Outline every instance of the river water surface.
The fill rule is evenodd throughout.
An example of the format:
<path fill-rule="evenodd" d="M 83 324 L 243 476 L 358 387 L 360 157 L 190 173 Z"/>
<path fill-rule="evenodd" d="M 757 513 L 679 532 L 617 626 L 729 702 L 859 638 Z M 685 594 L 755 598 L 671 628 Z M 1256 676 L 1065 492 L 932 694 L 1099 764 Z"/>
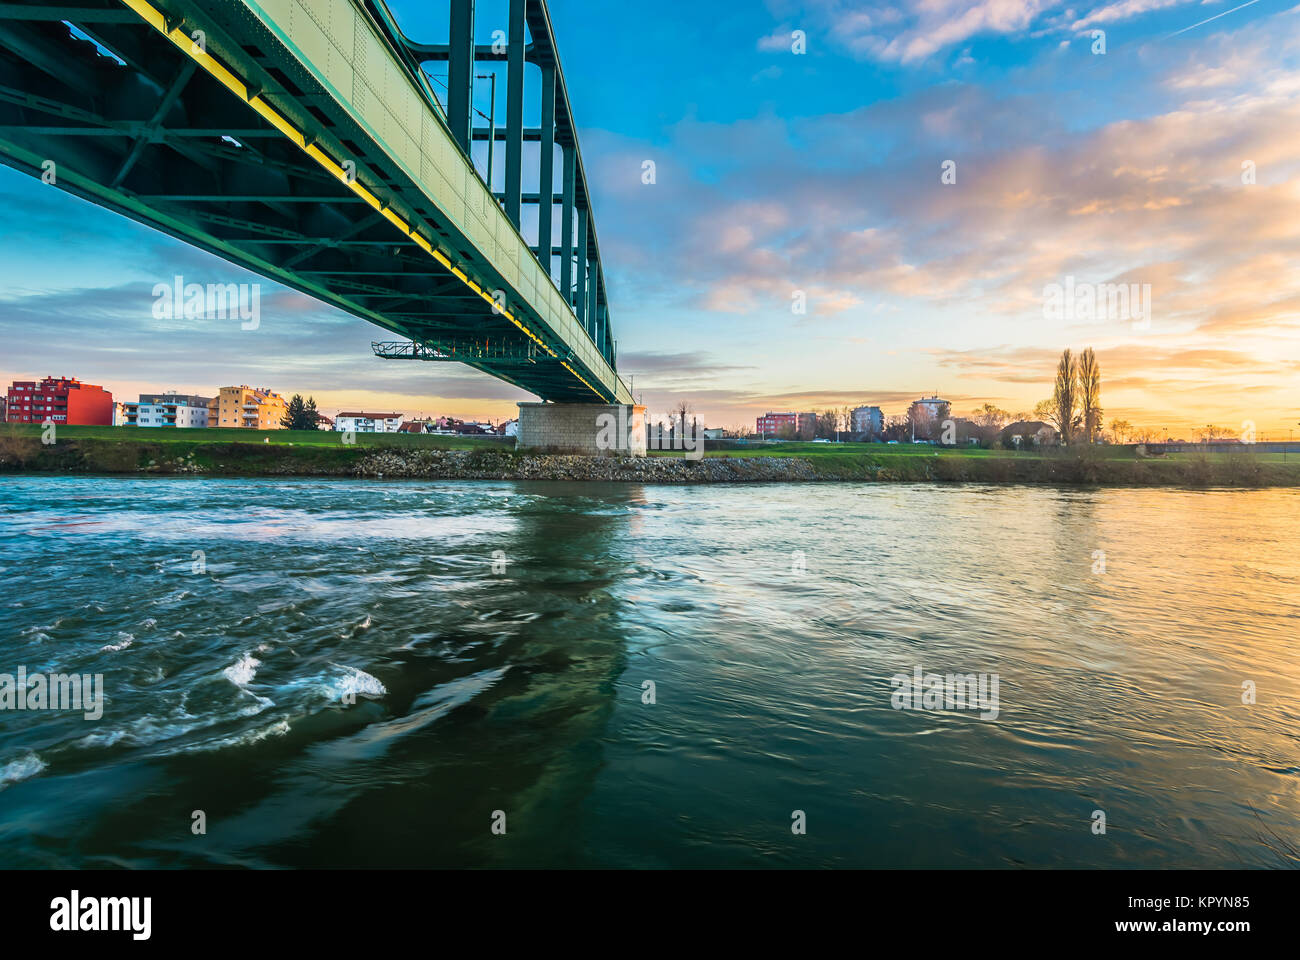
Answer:
<path fill-rule="evenodd" d="M 0 672 L 102 674 L 108 698 L 97 721 L 72 711 L 0 711 L 0 867 L 204 866 L 769 866 L 1218 867 L 1294 865 L 1300 841 L 1300 494 L 1294 491 L 1061 490 L 1052 488 L 843 484 L 677 487 L 564 483 L 21 477 L 0 478 Z M 997 675 L 999 714 L 893 708 L 891 676 L 924 672 Z"/>

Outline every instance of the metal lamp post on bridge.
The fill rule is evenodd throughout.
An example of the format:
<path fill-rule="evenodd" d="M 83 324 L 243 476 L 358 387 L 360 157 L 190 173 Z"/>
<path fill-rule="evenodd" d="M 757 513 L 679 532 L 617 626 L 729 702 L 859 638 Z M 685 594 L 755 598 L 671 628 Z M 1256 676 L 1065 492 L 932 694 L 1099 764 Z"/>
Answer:
<path fill-rule="evenodd" d="M 475 79 L 490 79 L 490 103 L 488 121 L 489 119 L 489 131 L 487 157 L 487 170 L 486 185 L 490 193 L 493 187 L 493 169 L 495 134 L 496 76 L 495 72 L 490 74 L 476 74 Z"/>

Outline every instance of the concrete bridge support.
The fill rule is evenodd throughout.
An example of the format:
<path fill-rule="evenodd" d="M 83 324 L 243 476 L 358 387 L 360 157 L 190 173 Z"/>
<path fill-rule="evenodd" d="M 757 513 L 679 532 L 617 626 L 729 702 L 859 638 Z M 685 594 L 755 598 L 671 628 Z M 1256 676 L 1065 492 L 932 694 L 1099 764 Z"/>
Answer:
<path fill-rule="evenodd" d="M 647 451 L 647 424 L 646 407 L 628 404 L 601 404 L 520 402 L 516 448 L 520 450 L 600 456 L 645 456 Z"/>

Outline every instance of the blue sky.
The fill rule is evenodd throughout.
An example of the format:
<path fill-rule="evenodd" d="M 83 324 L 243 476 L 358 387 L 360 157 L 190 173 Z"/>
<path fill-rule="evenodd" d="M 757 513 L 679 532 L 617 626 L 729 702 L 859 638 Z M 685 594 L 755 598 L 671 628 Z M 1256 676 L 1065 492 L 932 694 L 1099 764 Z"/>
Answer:
<path fill-rule="evenodd" d="M 1298 419 L 1300 295 L 1300 13 L 1293 4 L 1139 0 L 1068 4 L 1018 0 L 889 4 L 786 0 L 637 4 L 552 0 L 551 11 L 590 178 L 624 373 L 655 412 L 686 398 L 710 424 L 743 424 L 764 411 L 875 402 L 894 414 L 921 393 L 942 392 L 960 413 L 987 401 L 1017 412 L 1047 396 L 1059 350 L 1094 346 L 1102 361 L 1106 415 L 1184 431 L 1206 422 L 1279 431 Z M 3 169 L 0 200 L 11 213 L 0 225 L 0 335 L 8 346 L 0 377 L 75 374 L 127 394 L 165 388 L 201 392 L 235 381 L 316 395 L 323 408 L 385 405 L 406 412 L 504 416 L 523 394 L 467 369 L 388 364 L 369 357 L 371 326 L 267 285 L 256 343 L 249 332 L 154 319 L 138 306 L 155 283 L 180 272 L 207 281 L 253 279 L 215 259 Z M 1042 291 L 1065 278 L 1152 285 L 1152 327 L 1045 320 Z M 395 0 L 390 5 L 411 37 L 437 42 L 445 35 L 445 3 Z M 479 42 L 505 23 L 506 0 L 479 0 Z M 645 159 L 656 163 L 656 183 L 640 181 Z M 941 183 L 943 162 L 955 163 L 956 183 Z M 806 53 L 792 51 L 793 32 L 804 31 Z M 1241 183 L 1245 162 L 1255 165 L 1256 183 Z M 1105 54 L 1093 53 L 1097 29 L 1105 30 Z M 806 314 L 791 311 L 797 292 L 807 297 Z"/>

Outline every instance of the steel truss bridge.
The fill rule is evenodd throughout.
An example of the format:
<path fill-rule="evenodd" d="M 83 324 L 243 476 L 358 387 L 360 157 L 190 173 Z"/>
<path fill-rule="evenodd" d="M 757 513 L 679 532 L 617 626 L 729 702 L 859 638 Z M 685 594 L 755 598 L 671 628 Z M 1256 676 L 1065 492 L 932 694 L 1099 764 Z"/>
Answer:
<path fill-rule="evenodd" d="M 631 394 L 617 372 L 617 351 L 586 176 L 546 0 L 510 0 L 504 43 L 476 45 L 474 0 L 451 0 L 446 43 L 416 43 L 404 35 L 382 0 L 81 0 L 0 2 L 0 161 L 392 331 L 407 341 L 375 344 L 376 356 L 466 363 L 550 401 L 631 403 Z M 474 122 L 475 64 L 505 64 L 506 108 L 498 129 Z M 504 182 L 495 196 L 473 165 L 470 146 L 481 140 L 504 143 Z M 540 114 L 539 127 L 524 128 L 526 65 Z M 521 234 L 521 211 L 535 204 L 537 229 L 531 243 Z"/>

